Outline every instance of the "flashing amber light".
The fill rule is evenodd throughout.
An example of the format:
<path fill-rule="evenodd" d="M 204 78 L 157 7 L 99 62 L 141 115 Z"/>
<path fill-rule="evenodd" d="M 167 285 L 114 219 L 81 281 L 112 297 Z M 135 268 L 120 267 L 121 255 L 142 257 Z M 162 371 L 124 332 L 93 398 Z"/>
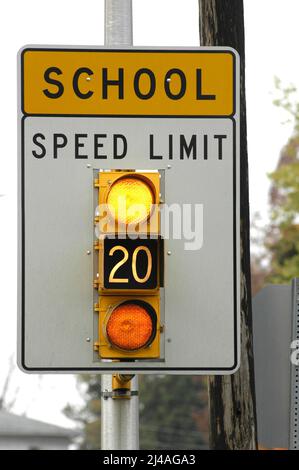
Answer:
<path fill-rule="evenodd" d="M 154 196 L 150 186 L 144 179 L 133 176 L 128 176 L 126 177 L 122 177 L 115 181 L 110 190 L 107 199 L 107 203 L 111 209 L 112 214 L 117 222 L 125 225 L 132 224 L 138 224 L 148 219 L 150 215 L 154 201 Z"/>
<path fill-rule="evenodd" d="M 139 301 L 126 301 L 115 308 L 110 315 L 106 325 L 106 331 L 109 342 L 118 349 L 128 351 L 135 351 L 149 345 L 155 334 L 155 323 L 153 311 L 151 306 L 145 302 Z"/>

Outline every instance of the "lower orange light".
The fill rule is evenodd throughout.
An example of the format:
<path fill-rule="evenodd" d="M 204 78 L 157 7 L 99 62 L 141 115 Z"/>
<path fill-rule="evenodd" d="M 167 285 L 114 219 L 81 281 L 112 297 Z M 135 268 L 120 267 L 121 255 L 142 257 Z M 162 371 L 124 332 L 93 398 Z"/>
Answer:
<path fill-rule="evenodd" d="M 110 315 L 106 325 L 106 331 L 109 342 L 114 346 L 119 349 L 127 351 L 134 351 L 149 345 L 153 339 L 155 334 L 155 321 L 153 316 L 152 307 L 145 302 L 130 301 L 126 301 L 115 308 Z"/>

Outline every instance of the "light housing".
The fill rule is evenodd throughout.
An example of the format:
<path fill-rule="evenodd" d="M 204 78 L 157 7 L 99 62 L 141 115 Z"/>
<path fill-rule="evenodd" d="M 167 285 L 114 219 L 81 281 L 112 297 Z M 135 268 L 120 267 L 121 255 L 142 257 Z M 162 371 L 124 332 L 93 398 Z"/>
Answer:
<path fill-rule="evenodd" d="M 160 359 L 160 336 L 162 331 L 160 321 L 160 288 L 163 277 L 163 243 L 160 236 L 160 174 L 159 170 L 100 170 L 94 183 L 98 191 L 98 206 L 95 220 L 97 239 L 95 249 L 98 253 L 96 277 L 94 279 L 94 286 L 100 294 L 94 308 L 99 313 L 98 339 L 93 345 L 102 360 L 129 361 L 155 359 Z"/>

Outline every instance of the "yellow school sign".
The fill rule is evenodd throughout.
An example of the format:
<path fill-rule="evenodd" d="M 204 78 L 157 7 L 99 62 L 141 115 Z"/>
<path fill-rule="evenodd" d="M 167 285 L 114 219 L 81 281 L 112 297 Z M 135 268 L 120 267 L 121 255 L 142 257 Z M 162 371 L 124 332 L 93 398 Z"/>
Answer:
<path fill-rule="evenodd" d="M 24 114 L 36 115 L 145 116 L 232 116 L 235 112 L 234 95 L 236 76 L 235 54 L 228 49 L 209 51 L 203 49 L 179 50 L 128 50 L 42 49 L 28 47 L 23 50 L 21 62 L 22 84 L 22 109 Z"/>

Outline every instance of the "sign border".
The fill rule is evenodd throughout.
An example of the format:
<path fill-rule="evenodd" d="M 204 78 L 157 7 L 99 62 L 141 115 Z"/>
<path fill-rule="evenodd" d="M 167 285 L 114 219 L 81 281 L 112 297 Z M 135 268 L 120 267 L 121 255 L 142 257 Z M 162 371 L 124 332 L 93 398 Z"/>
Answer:
<path fill-rule="evenodd" d="M 20 197 L 19 231 L 21 238 L 19 245 L 18 268 L 19 274 L 18 287 L 20 291 L 18 303 L 19 307 L 18 330 L 18 362 L 20 367 L 24 372 L 31 373 L 45 372 L 52 373 L 58 372 L 65 373 L 79 373 L 83 372 L 102 373 L 112 373 L 116 371 L 139 372 L 146 374 L 161 374 L 165 373 L 178 374 L 198 374 L 204 375 L 210 372 L 217 372 L 219 376 L 223 373 L 234 373 L 240 366 L 239 348 L 240 340 L 239 309 L 239 290 L 237 284 L 239 280 L 237 265 L 239 250 L 237 244 L 238 235 L 237 230 L 239 226 L 237 210 L 239 206 L 237 198 L 237 187 L 240 182 L 236 181 L 237 171 L 237 123 L 234 116 L 240 110 L 236 108 L 237 95 L 236 76 L 236 64 L 239 54 L 231 48 L 227 47 L 204 48 L 198 49 L 172 48 L 168 49 L 162 48 L 150 48 L 144 49 L 139 47 L 110 49 L 97 47 L 96 49 L 90 48 L 81 48 L 53 47 L 25 46 L 19 53 L 21 60 L 21 68 L 19 76 L 19 92 L 21 91 L 18 102 L 18 119 L 21 125 L 19 146 L 19 155 L 21 159 L 20 170 Z M 233 273 L 234 277 L 233 284 L 233 300 L 234 310 L 233 314 L 234 338 L 234 364 L 229 367 L 151 367 L 133 367 L 133 368 L 117 366 L 102 368 L 100 363 L 94 367 L 28 367 L 25 362 L 25 240 L 25 138 L 24 131 L 26 117 L 69 117 L 78 118 L 103 117 L 111 119 L 117 118 L 155 118 L 159 119 L 170 118 L 201 119 L 231 119 L 233 126 L 233 250 Z M 23 108 L 24 82 L 24 75 L 23 60 L 25 52 L 31 50 L 77 52 L 81 51 L 91 52 L 102 51 L 117 52 L 158 52 L 167 53 L 184 52 L 188 53 L 217 52 L 227 52 L 233 55 L 234 72 L 233 95 L 234 99 L 233 108 L 233 114 L 225 116 L 213 115 L 134 115 L 56 114 L 31 114 L 25 113 Z"/>

